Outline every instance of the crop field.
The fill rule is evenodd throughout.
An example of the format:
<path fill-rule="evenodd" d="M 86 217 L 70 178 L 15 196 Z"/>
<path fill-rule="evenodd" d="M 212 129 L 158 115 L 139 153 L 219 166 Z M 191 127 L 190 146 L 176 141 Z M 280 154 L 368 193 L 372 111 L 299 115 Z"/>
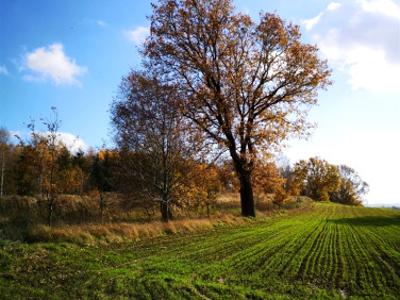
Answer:
<path fill-rule="evenodd" d="M 332 204 L 316 204 L 314 208 L 289 212 L 271 217 L 258 219 L 236 227 L 222 227 L 200 233 L 168 235 L 136 242 L 103 246 L 81 246 L 69 243 L 40 243 L 30 244 L 3 241 L 0 252 L 0 297 L 4 299 L 34 298 L 49 299 L 266 299 L 400 299 L 400 212 L 394 210 L 344 206 Z"/>

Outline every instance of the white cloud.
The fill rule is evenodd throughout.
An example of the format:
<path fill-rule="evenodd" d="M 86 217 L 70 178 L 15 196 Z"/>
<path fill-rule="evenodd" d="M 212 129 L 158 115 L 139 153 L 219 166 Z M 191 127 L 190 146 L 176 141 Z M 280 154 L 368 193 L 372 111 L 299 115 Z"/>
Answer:
<path fill-rule="evenodd" d="M 0 75 L 8 75 L 9 73 L 7 69 L 4 65 L 0 65 Z"/>
<path fill-rule="evenodd" d="M 134 29 L 124 31 L 124 34 L 128 40 L 132 42 L 136 45 L 141 45 L 145 40 L 150 33 L 150 31 L 149 27 L 139 26 Z"/>
<path fill-rule="evenodd" d="M 339 9 L 341 6 L 341 4 L 337 2 L 333 2 L 331 3 L 327 6 L 327 10 L 329 11 L 333 11 Z"/>
<path fill-rule="evenodd" d="M 346 2 L 346 4 L 332 3 L 322 12 L 313 18 L 303 21 L 305 26 L 319 46 L 322 52 L 328 59 L 331 65 L 346 73 L 348 77 L 348 82 L 354 90 L 362 89 L 372 91 L 399 92 L 400 88 L 398 77 L 400 73 L 400 4 L 390 0 L 358 0 L 354 2 Z"/>
<path fill-rule="evenodd" d="M 24 75 L 24 79 L 31 81 L 43 81 L 52 80 L 56 85 L 67 84 L 74 84 L 79 83 L 77 77 L 84 74 L 87 70 L 86 67 L 80 66 L 76 64 L 75 60 L 65 55 L 63 45 L 59 43 L 55 43 L 45 47 L 41 47 L 27 53 L 24 57 L 24 63 L 23 68 L 29 71 L 29 73 Z"/>
<path fill-rule="evenodd" d="M 381 14 L 399 19 L 400 19 L 400 8 L 399 4 L 396 3 L 391 0 L 372 0 L 368 1 L 364 0 L 358 0 L 358 2 L 361 6 L 363 10 L 367 12 Z"/>
<path fill-rule="evenodd" d="M 323 18 L 324 13 L 322 12 L 316 16 L 316 17 L 305 20 L 303 20 L 303 23 L 307 31 L 311 30 L 320 20 L 322 16 Z"/>
<path fill-rule="evenodd" d="M 56 142 L 65 145 L 72 153 L 76 153 L 80 150 L 85 151 L 89 148 L 83 139 L 70 133 L 64 132 L 58 132 L 57 134 L 57 138 Z M 39 132 L 38 134 L 44 137 L 48 136 L 48 132 Z"/>
<path fill-rule="evenodd" d="M 70 133 L 62 132 L 60 132 L 58 137 L 58 141 L 65 145 L 71 152 L 75 153 L 81 150 L 85 151 L 89 148 L 88 147 L 84 140 L 81 138 Z"/>
<path fill-rule="evenodd" d="M 332 45 L 321 44 L 321 49 L 326 53 L 334 53 L 330 58 L 337 57 L 338 64 L 342 64 L 341 68 L 349 75 L 348 81 L 352 88 L 356 90 L 362 89 L 377 92 L 382 91 L 393 92 L 400 91 L 399 80 L 400 68 L 400 64 L 396 64 L 388 61 L 384 50 L 361 45 L 352 47 L 344 51 L 336 46 Z"/>
<path fill-rule="evenodd" d="M 308 19 L 302 21 L 307 31 L 310 31 L 313 27 L 319 23 L 322 17 L 324 17 L 325 14 L 330 11 L 334 11 L 340 8 L 341 6 L 341 4 L 337 2 L 331 2 L 324 11 L 320 12 L 318 15 L 312 18 Z"/>

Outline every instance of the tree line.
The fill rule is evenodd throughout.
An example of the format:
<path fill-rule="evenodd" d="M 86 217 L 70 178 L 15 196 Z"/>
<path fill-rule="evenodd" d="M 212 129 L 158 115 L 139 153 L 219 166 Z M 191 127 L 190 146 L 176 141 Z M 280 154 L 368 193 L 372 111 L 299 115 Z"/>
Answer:
<path fill-rule="evenodd" d="M 43 208 L 47 213 L 47 222 L 50 227 L 53 223 L 53 214 L 58 198 L 62 195 L 97 195 L 100 219 L 102 223 L 104 211 L 107 207 L 105 193 L 117 193 L 121 208 L 126 210 L 139 209 L 150 215 L 157 211 L 163 221 L 172 220 L 174 210 L 199 211 L 206 211 L 208 216 L 219 194 L 240 192 L 240 185 L 231 162 L 227 159 L 212 163 L 199 160 L 198 153 L 177 152 L 173 155 L 166 150 L 165 158 L 160 153 L 162 144 L 152 145 L 137 149 L 121 148 L 71 152 L 58 138 L 58 131 L 44 133 L 32 132 L 29 138 L 16 144 L 11 143 L 8 131 L 1 127 L 0 132 L 1 198 L 12 195 L 34 196 L 43 204 Z M 337 167 L 320 158 L 312 158 L 306 161 L 302 160 L 292 166 L 288 164 L 279 166 L 270 158 L 258 162 L 254 172 L 253 188 L 257 199 L 264 195 L 270 195 L 274 205 L 279 207 L 288 197 L 303 195 L 318 201 L 330 201 L 353 205 L 361 205 L 361 196 L 368 190 L 368 186 L 352 168 L 343 165 Z"/>

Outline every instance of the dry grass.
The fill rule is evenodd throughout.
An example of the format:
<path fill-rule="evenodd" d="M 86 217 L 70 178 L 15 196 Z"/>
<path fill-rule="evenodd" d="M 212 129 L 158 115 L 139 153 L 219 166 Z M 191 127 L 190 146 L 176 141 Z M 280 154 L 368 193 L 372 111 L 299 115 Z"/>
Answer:
<path fill-rule="evenodd" d="M 58 195 L 54 204 L 54 222 L 59 225 L 64 224 L 78 224 L 100 222 L 99 195 Z M 26 222 L 32 224 L 47 223 L 47 203 L 46 199 L 40 196 L 24 196 L 12 195 L 6 196 L 0 199 L 0 216 L 5 216 L 9 220 L 15 223 Z M 120 222 L 141 221 L 148 218 L 144 210 L 139 208 L 127 209 L 122 206 L 122 199 L 118 194 L 112 193 L 106 193 L 104 197 L 106 206 L 104 210 L 104 220 L 108 222 Z"/>
<path fill-rule="evenodd" d="M 181 233 L 189 233 L 209 230 L 219 226 L 230 226 L 244 223 L 249 221 L 247 219 L 226 214 L 216 218 L 198 219 L 191 219 L 171 221 L 166 223 L 156 221 L 147 223 L 118 223 L 96 224 L 70 225 L 59 226 L 51 228 L 45 225 L 37 225 L 28 232 L 27 239 L 33 242 L 39 241 L 42 242 L 71 242 L 83 245 L 118 243 L 133 241 L 165 235 Z"/>
<path fill-rule="evenodd" d="M 235 203 L 239 204 L 240 202 L 240 197 L 239 193 L 225 193 L 217 196 L 217 202 L 222 203 Z"/>
<path fill-rule="evenodd" d="M 209 230 L 221 225 L 228 226 L 248 222 L 248 219 L 240 217 L 240 201 L 238 193 L 220 195 L 211 209 L 208 218 L 205 213 L 197 210 L 190 210 L 192 217 L 174 209 L 175 220 L 168 223 L 159 222 L 159 216 L 157 211 L 151 218 L 144 216 L 143 210 L 137 209 L 125 210 L 120 204 L 120 200 L 116 194 L 107 194 L 107 207 L 105 211 L 105 224 L 100 224 L 98 202 L 97 197 L 89 196 L 82 196 L 60 195 L 56 201 L 55 226 L 51 228 L 46 225 L 46 203 L 34 197 L 26 197 L 14 196 L 2 198 L 0 202 L 0 239 L 36 241 L 44 242 L 49 241 L 60 241 L 71 242 L 85 245 L 117 243 L 171 234 Z M 300 201 L 303 208 L 307 205 L 307 201 L 294 197 L 288 198 L 279 207 L 274 204 L 272 195 L 257 195 L 255 199 L 256 204 L 257 216 L 262 217 L 268 217 L 282 209 L 298 208 Z"/>

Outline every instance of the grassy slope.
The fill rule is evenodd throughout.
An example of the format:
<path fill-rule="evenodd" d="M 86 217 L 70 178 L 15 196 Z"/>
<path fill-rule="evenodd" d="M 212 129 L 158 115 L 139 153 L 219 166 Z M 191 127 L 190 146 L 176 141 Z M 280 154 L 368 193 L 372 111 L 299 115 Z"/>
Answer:
<path fill-rule="evenodd" d="M 400 212 L 392 210 L 348 207 L 330 204 L 318 204 L 315 209 L 284 216 L 271 218 L 235 228 L 222 228 L 198 234 L 165 236 L 127 245 L 82 248 L 73 244 L 5 244 L 0 251 L 0 298 L 13 299 L 31 297 L 55 299 L 59 298 L 168 299 L 195 298 L 200 299 L 232 299 L 249 298 L 274 299 L 347 298 L 396 299 L 400 294 Z"/>

